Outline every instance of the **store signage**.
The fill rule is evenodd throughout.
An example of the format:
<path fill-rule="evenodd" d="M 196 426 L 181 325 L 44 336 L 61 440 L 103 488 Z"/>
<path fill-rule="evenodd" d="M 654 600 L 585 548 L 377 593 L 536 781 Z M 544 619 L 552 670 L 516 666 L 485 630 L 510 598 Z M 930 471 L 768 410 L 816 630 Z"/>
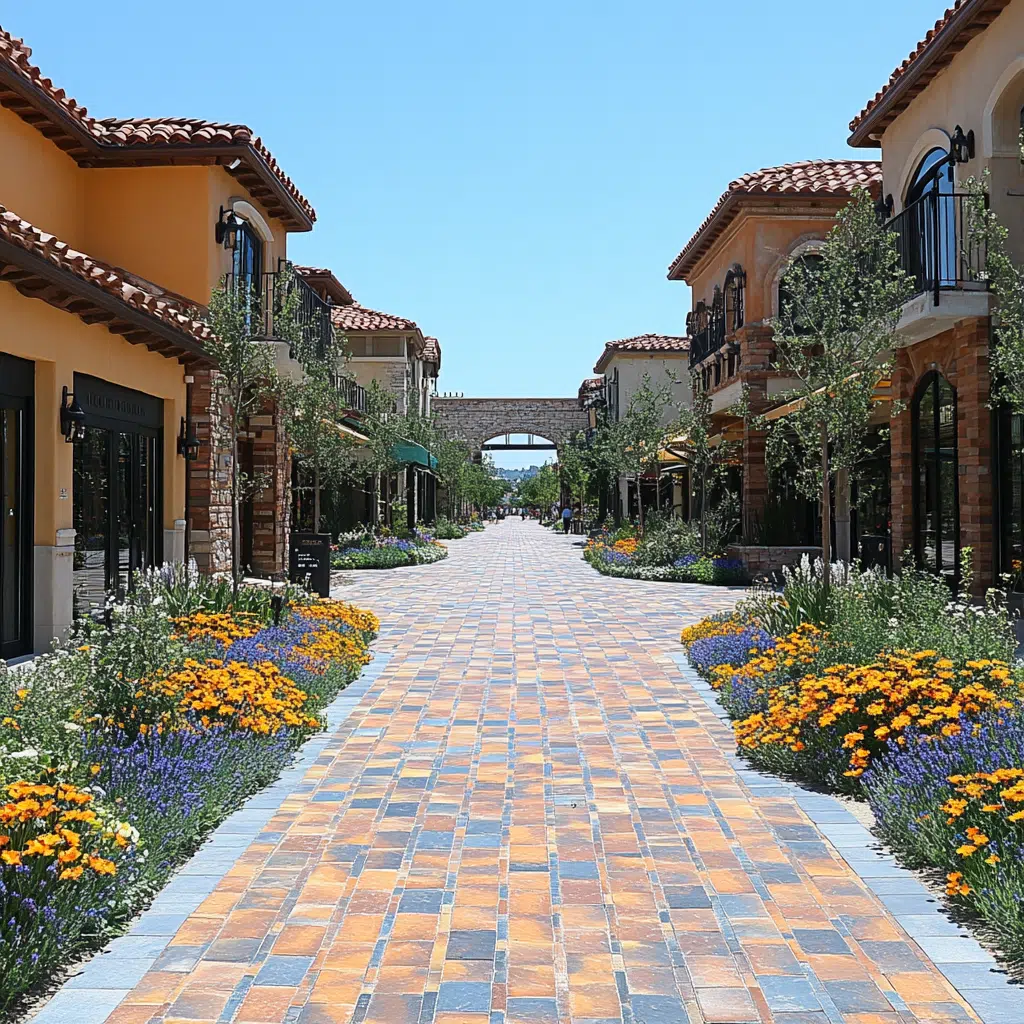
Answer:
<path fill-rule="evenodd" d="M 290 538 L 290 578 L 291 582 L 307 587 L 322 597 L 328 597 L 330 592 L 330 534 L 304 533 L 291 533 Z"/>
<path fill-rule="evenodd" d="M 88 375 L 76 373 L 74 377 L 74 394 L 86 415 L 86 426 L 101 426 L 109 428 L 117 424 L 122 424 L 159 429 L 163 426 L 163 402 L 159 398 Z"/>

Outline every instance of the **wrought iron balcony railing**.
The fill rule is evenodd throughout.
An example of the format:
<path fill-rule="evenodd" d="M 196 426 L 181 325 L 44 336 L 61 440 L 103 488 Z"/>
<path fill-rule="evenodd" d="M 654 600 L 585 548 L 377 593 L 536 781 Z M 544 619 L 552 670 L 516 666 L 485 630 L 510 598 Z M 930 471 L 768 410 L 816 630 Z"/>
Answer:
<path fill-rule="evenodd" d="M 254 336 L 271 339 L 280 338 L 284 330 L 280 319 L 288 306 L 292 307 L 302 335 L 297 347 L 292 339 L 290 353 L 293 358 L 309 354 L 324 360 L 331 349 L 333 334 L 330 303 L 321 298 L 302 277 L 280 270 L 256 275 L 228 275 L 225 284 L 227 289 L 237 294 L 243 307 L 249 329 Z M 297 289 L 295 302 L 289 301 Z"/>
<path fill-rule="evenodd" d="M 711 317 L 691 338 L 689 363 L 692 368 L 702 362 L 706 357 L 719 350 L 724 346 L 726 337 L 726 326 L 724 317 Z"/>
<path fill-rule="evenodd" d="M 363 414 L 367 412 L 367 393 L 364 387 L 347 377 L 337 376 L 335 379 L 338 390 L 344 403 L 349 410 Z"/>
<path fill-rule="evenodd" d="M 898 247 L 902 268 L 914 280 L 914 295 L 931 293 L 936 306 L 940 305 L 942 292 L 956 290 L 983 290 L 988 287 L 984 275 L 986 256 L 984 244 L 972 238 L 968 226 L 968 205 L 974 198 L 966 193 L 945 194 L 929 193 L 919 198 L 890 221 L 887 226 L 898 237 Z"/>

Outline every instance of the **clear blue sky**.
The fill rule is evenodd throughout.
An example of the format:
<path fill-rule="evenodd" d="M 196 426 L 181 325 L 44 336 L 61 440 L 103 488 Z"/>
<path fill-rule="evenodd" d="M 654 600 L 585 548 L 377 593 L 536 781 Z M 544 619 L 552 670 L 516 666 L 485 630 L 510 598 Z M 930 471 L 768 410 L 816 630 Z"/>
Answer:
<path fill-rule="evenodd" d="M 341 2 L 177 0 L 161 3 L 93 5 L 67 0 L 5 0 L 0 24 L 29 43 L 42 70 L 98 116 L 180 115 L 247 123 L 256 130 L 316 208 L 319 220 L 312 234 L 291 236 L 295 260 L 330 266 L 363 304 L 414 319 L 444 347 L 441 388 L 480 396 L 573 395 L 608 340 L 646 332 L 684 333 L 687 287 L 665 280 L 666 268 L 731 179 L 745 172 L 798 159 L 859 155 L 846 148 L 847 124 L 941 14 L 946 0 L 779 0 L 594 2 L 578 0 Z"/>

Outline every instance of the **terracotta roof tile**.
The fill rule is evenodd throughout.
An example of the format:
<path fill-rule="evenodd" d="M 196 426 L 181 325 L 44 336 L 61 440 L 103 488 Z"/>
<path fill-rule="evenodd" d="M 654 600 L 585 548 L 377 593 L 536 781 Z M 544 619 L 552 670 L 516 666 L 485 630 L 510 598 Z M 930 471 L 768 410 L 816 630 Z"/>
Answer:
<path fill-rule="evenodd" d="M 351 305 L 334 307 L 332 311 L 333 322 L 338 329 L 349 332 L 398 331 L 418 332 L 419 328 L 413 321 L 363 307 L 358 302 Z"/>
<path fill-rule="evenodd" d="M 125 271 L 76 250 L 53 235 L 42 231 L 4 207 L 0 205 L 0 239 L 45 260 L 53 266 L 72 273 L 90 287 L 102 290 L 129 306 L 191 337 L 195 342 L 204 343 L 213 335 L 210 326 L 193 316 L 195 311 L 180 299 L 142 286 L 137 278 Z M 0 274 L 0 282 L 7 275 Z"/>
<path fill-rule="evenodd" d="M 87 109 L 68 96 L 31 63 L 31 49 L 0 27 L 0 78 L 5 73 L 33 89 L 38 97 L 49 104 L 51 113 L 69 122 L 57 127 L 77 129 L 84 141 L 102 149 L 106 147 L 120 148 L 165 146 L 170 147 L 226 146 L 251 148 L 257 160 L 312 223 L 316 218 L 315 211 L 262 142 L 247 126 L 176 117 L 163 118 L 97 119 L 88 114 Z M 75 158 L 88 164 L 87 154 Z"/>
<path fill-rule="evenodd" d="M 688 352 L 690 347 L 690 338 L 681 336 L 667 336 L 655 334 L 645 334 L 638 336 L 606 342 L 603 353 L 594 367 L 594 373 L 600 373 L 616 353 L 679 353 Z"/>
<path fill-rule="evenodd" d="M 578 390 L 578 397 L 582 400 L 586 397 L 594 393 L 602 390 L 605 382 L 603 377 L 586 378 L 581 384 Z"/>
<path fill-rule="evenodd" d="M 298 275 L 306 280 L 315 290 L 322 291 L 322 296 L 328 297 L 335 305 L 352 305 L 355 301 L 347 288 L 343 285 L 329 268 L 316 268 L 296 265 L 292 268 Z"/>
<path fill-rule="evenodd" d="M 858 160 L 841 159 L 802 161 L 755 171 L 732 181 L 704 221 L 669 267 L 669 279 L 679 279 L 693 267 L 734 218 L 743 199 L 750 196 L 778 196 L 799 197 L 818 196 L 849 197 L 857 186 L 877 191 L 881 182 L 881 162 L 874 160 Z"/>
<path fill-rule="evenodd" d="M 936 22 L 905 60 L 892 73 L 888 81 L 850 123 L 851 145 L 875 147 L 878 143 L 869 136 L 880 133 L 940 71 L 944 69 L 969 40 L 989 26 L 1011 0 L 957 0 Z"/>

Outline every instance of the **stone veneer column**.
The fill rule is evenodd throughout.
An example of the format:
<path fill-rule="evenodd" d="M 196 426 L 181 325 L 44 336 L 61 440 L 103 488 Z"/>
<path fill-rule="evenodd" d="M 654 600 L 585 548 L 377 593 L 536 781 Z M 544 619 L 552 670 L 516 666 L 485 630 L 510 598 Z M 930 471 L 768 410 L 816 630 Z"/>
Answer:
<path fill-rule="evenodd" d="M 197 460 L 189 465 L 190 514 L 192 522 L 190 556 L 204 573 L 227 572 L 231 567 L 231 531 L 230 454 L 215 435 L 219 417 L 214 405 L 213 370 L 193 370 L 195 379 L 192 389 L 191 421 L 200 445 Z"/>
<path fill-rule="evenodd" d="M 273 576 L 281 576 L 287 569 L 287 547 L 290 513 L 290 483 L 291 457 L 280 410 L 271 404 L 261 414 L 249 418 L 249 432 L 253 442 L 253 472 L 256 477 L 264 476 L 266 484 L 253 498 L 253 571 Z"/>

